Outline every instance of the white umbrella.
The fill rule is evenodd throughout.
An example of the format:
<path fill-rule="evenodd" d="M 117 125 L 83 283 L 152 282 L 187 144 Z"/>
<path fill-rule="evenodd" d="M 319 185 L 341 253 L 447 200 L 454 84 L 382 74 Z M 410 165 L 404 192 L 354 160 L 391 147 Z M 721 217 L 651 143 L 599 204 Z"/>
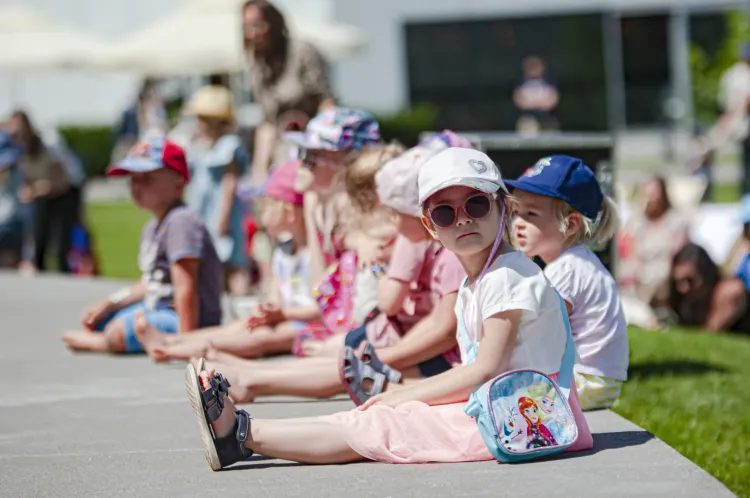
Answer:
<path fill-rule="evenodd" d="M 114 46 L 99 62 L 100 66 L 112 69 L 131 69 L 158 76 L 197 74 L 241 71 L 245 65 L 242 49 L 241 16 L 240 8 L 243 2 L 236 0 L 192 0 L 172 15 L 143 29 L 122 43 Z M 293 34 L 311 42 L 330 60 L 338 59 L 351 53 L 362 46 L 363 39 L 353 27 L 319 21 L 309 22 L 294 17 L 293 13 L 286 16 Z"/>
<path fill-rule="evenodd" d="M 96 58 L 98 53 L 104 49 L 104 45 L 96 38 L 55 22 L 43 13 L 27 7 L 0 7 L 0 47 L 0 70 L 11 71 L 45 70 L 84 66 Z"/>

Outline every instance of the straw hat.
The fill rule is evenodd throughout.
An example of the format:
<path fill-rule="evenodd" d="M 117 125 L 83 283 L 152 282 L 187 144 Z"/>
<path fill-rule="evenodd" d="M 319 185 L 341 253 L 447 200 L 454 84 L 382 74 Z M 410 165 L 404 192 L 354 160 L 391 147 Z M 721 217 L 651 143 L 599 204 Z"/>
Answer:
<path fill-rule="evenodd" d="M 231 93 L 226 87 L 214 85 L 208 85 L 200 88 L 194 93 L 188 102 L 185 109 L 186 114 L 191 115 L 220 119 L 233 122 L 235 118 L 233 99 Z"/>

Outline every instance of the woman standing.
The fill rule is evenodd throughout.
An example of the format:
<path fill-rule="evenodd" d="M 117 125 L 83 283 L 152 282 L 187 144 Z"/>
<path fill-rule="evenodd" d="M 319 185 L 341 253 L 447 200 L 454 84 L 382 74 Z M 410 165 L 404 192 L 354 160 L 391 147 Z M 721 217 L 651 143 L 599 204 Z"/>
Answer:
<path fill-rule="evenodd" d="M 279 154 L 284 154 L 281 134 L 285 131 L 296 131 L 305 129 L 307 121 L 323 109 L 333 105 L 334 101 L 324 60 L 316 49 L 309 43 L 291 38 L 284 17 L 276 7 L 266 0 L 247 0 L 242 9 L 243 31 L 243 43 L 248 62 L 251 88 L 255 101 L 259 103 L 264 115 L 263 122 L 256 131 L 253 165 L 253 183 L 258 185 L 262 183 L 270 166 Z"/>
<path fill-rule="evenodd" d="M 307 122 L 321 110 L 335 105 L 324 60 L 315 48 L 307 42 L 291 38 L 283 14 L 268 0 L 247 0 L 242 8 L 243 48 L 247 58 L 250 84 L 254 99 L 261 107 L 264 121 L 255 129 L 251 183 L 254 187 L 262 185 L 272 164 L 286 162 L 293 153 L 293 146 L 282 140 L 282 134 L 287 131 L 300 131 L 305 129 Z M 260 228 L 252 238 L 252 254 L 259 267 L 262 288 L 267 284 L 269 275 L 272 243 Z M 256 222 L 260 217 L 256 211 L 255 216 Z"/>
<path fill-rule="evenodd" d="M 201 217 L 211 235 L 218 255 L 225 266 L 228 290 L 235 295 L 245 294 L 249 288 L 248 259 L 244 249 L 243 209 L 237 193 L 237 181 L 246 169 L 249 161 L 247 153 L 239 136 L 234 132 L 235 118 L 232 96 L 226 87 L 209 85 L 198 89 L 187 104 L 186 113 L 196 117 L 195 134 L 185 149 L 191 178 L 187 191 L 188 206 Z"/>
<path fill-rule="evenodd" d="M 64 273 L 68 273 L 68 252 L 70 248 L 74 219 L 70 216 L 71 210 L 67 208 L 70 183 L 66 170 L 54 152 L 45 145 L 39 134 L 33 127 L 27 114 L 22 111 L 14 111 L 6 124 L 6 130 L 16 142 L 21 145 L 23 152 L 20 162 L 20 167 L 24 177 L 24 184 L 19 193 L 20 201 L 32 207 L 34 213 L 27 218 L 27 234 L 33 233 L 33 260 L 26 263 L 32 263 L 37 271 L 45 271 L 47 251 L 54 235 L 58 237 L 57 257 L 59 270 Z"/>

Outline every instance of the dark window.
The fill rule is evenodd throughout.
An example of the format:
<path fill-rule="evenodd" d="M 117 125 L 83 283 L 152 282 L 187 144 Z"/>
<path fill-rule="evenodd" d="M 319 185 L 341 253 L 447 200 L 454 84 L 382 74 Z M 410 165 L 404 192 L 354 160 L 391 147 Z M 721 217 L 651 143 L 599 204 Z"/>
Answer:
<path fill-rule="evenodd" d="M 670 94 L 670 79 L 668 19 L 667 15 L 654 15 L 650 16 L 624 17 L 621 21 L 622 47 L 625 88 L 626 119 L 627 125 L 653 125 L 663 119 L 664 103 Z"/>
<path fill-rule="evenodd" d="M 597 14 L 530 18 L 418 23 L 410 23 L 405 26 L 410 100 L 412 104 L 430 102 L 440 109 L 437 126 L 463 130 L 513 130 L 519 114 L 512 102 L 513 89 L 522 81 L 522 59 L 533 54 L 547 62 L 547 76 L 558 88 L 560 103 L 555 113 L 562 131 L 599 131 L 607 128 L 604 64 L 601 17 Z"/>

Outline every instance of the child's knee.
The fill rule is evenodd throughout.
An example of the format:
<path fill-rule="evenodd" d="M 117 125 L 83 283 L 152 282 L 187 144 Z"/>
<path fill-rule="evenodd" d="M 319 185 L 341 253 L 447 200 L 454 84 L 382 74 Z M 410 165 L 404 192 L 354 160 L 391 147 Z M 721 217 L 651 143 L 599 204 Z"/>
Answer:
<path fill-rule="evenodd" d="M 115 320 L 106 326 L 103 332 L 105 338 L 107 342 L 107 346 L 110 351 L 120 353 L 126 351 L 124 323 L 120 320 Z"/>

